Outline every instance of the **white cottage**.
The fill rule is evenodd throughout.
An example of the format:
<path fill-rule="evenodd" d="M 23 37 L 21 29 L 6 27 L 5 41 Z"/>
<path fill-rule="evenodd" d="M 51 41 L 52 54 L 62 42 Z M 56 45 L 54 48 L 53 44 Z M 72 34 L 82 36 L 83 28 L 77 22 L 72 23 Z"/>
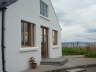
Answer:
<path fill-rule="evenodd" d="M 8 71 L 9 72 L 20 72 L 28 68 L 29 67 L 28 62 L 28 61 L 30 57 L 34 57 L 36 60 L 36 61 L 38 64 L 39 65 L 43 58 L 44 59 L 53 58 L 57 58 L 61 56 L 62 56 L 61 43 L 61 28 L 56 17 L 56 15 L 54 9 L 52 5 L 51 0 L 0 0 L 0 72 L 4 72 L 4 70 Z M 4 47 L 5 45 L 5 49 Z M 4 27 L 6 28 L 3 28 Z"/>

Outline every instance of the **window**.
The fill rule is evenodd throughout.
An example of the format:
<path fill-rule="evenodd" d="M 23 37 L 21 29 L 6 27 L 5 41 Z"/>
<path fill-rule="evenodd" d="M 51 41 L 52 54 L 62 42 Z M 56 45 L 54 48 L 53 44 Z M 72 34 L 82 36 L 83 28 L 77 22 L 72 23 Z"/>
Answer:
<path fill-rule="evenodd" d="M 58 39 L 58 31 L 54 30 L 53 31 L 53 45 L 57 45 Z"/>
<path fill-rule="evenodd" d="M 40 14 L 44 16 L 48 17 L 48 5 L 46 3 L 41 0 L 40 1 Z"/>
<path fill-rule="evenodd" d="M 22 21 L 21 22 L 21 40 L 22 38 L 21 43 L 22 47 L 34 47 L 34 24 L 28 23 L 30 22 Z"/>

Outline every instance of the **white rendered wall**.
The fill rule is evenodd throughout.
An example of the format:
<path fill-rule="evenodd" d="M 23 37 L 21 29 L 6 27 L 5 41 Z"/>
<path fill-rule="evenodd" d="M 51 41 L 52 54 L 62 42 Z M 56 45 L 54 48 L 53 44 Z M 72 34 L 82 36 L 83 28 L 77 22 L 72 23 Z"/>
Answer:
<path fill-rule="evenodd" d="M 1 48 L 1 10 L 0 12 L 0 72 L 2 72 L 2 59 Z"/>
<path fill-rule="evenodd" d="M 61 37 L 59 33 L 58 36 L 58 45 L 54 46 L 53 47 L 52 40 L 52 30 L 55 29 L 53 30 L 58 30 L 58 33 L 62 32 L 61 31 L 61 29 L 58 23 L 55 15 L 51 4 L 50 1 L 51 0 L 44 0 L 47 4 L 48 2 L 49 8 L 49 17 L 47 19 L 43 18 L 40 14 L 40 0 L 19 0 L 14 4 L 12 4 L 12 5 L 8 7 L 6 14 L 6 40 L 5 38 L 6 42 L 6 67 L 8 72 L 20 72 L 29 68 L 28 63 L 28 61 L 31 56 L 35 57 L 37 62 L 38 62 L 38 66 L 40 64 L 41 58 L 41 26 L 44 26 L 49 28 L 49 58 L 53 58 L 60 57 L 62 52 L 61 49 Z M 35 34 L 36 35 L 35 38 L 35 47 L 33 48 L 27 48 L 25 49 L 21 48 L 21 20 L 25 20 L 35 24 L 36 25 Z"/>
<path fill-rule="evenodd" d="M 50 43 L 49 41 L 50 45 L 49 51 L 50 53 L 49 54 L 50 58 L 56 58 L 62 56 L 62 52 L 61 43 L 61 28 L 59 24 L 59 22 L 56 16 L 54 9 L 52 5 L 51 0 L 46 0 L 47 1 L 49 2 L 50 11 L 49 12 L 51 22 L 49 23 L 51 24 L 50 27 L 50 36 L 49 34 L 50 38 Z M 57 30 L 58 32 L 58 45 L 53 45 L 52 40 L 53 40 L 52 37 L 52 30 Z M 44 0 L 44 1 L 45 1 L 45 0 Z"/>
<path fill-rule="evenodd" d="M 46 19 L 48 20 L 46 20 L 42 18 L 40 18 L 40 22 L 42 26 L 43 25 L 49 28 L 49 40 L 48 38 L 49 42 L 49 58 L 54 58 L 62 56 L 62 52 L 61 43 L 61 28 L 58 22 L 54 9 L 52 6 L 51 0 L 43 0 L 44 2 L 48 4 L 49 8 L 49 17 Z M 56 45 L 54 46 L 52 42 L 52 30 L 57 30 L 58 32 L 58 45 Z"/>
<path fill-rule="evenodd" d="M 8 61 L 6 62 L 6 67 L 8 72 L 20 72 L 29 68 L 29 64 L 28 64 L 28 61 L 31 56 L 35 57 L 39 65 L 41 59 L 41 52 L 40 51 L 39 45 L 38 42 L 39 42 L 39 39 L 38 39 L 39 37 L 37 37 L 38 36 L 39 30 L 38 31 L 36 30 L 36 41 L 35 41 L 36 47 L 33 48 L 31 48 L 31 50 L 30 51 L 28 50 L 28 51 L 25 51 L 21 49 L 21 19 L 26 20 L 27 21 L 38 24 L 38 20 L 36 16 L 37 16 L 36 14 L 37 14 L 37 11 L 35 11 L 36 9 L 35 9 L 36 7 L 35 5 L 37 3 L 38 6 L 38 3 L 37 2 L 35 3 L 33 1 L 35 1 L 35 0 L 33 0 L 33 1 L 32 0 L 29 0 L 29 3 L 28 0 L 20 0 L 16 3 L 10 6 L 10 7 L 9 6 L 6 14 L 6 46 L 8 47 L 6 48 L 6 60 Z M 36 29 L 40 29 L 38 28 L 39 27 L 39 25 L 36 26 Z M 32 1 L 31 3 L 30 1 Z M 26 5 L 26 4 L 28 4 Z M 38 9 L 38 7 L 37 8 Z M 33 4 L 32 3 L 33 3 Z M 35 19 L 36 19 L 36 20 Z M 30 49 L 30 48 L 29 48 Z M 32 50 L 33 49 L 33 50 Z"/>

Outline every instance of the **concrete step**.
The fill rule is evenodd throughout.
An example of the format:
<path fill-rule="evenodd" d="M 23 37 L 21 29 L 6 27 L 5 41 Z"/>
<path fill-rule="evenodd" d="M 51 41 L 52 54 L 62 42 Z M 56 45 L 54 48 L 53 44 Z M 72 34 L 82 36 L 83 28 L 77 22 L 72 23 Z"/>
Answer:
<path fill-rule="evenodd" d="M 82 68 L 78 68 L 74 69 L 66 70 L 66 72 L 86 72 L 86 69 Z"/>
<path fill-rule="evenodd" d="M 59 58 L 54 58 L 46 59 L 42 59 L 41 64 L 42 65 L 63 65 L 68 62 L 68 59 L 64 58 L 65 57 L 61 57 Z"/>

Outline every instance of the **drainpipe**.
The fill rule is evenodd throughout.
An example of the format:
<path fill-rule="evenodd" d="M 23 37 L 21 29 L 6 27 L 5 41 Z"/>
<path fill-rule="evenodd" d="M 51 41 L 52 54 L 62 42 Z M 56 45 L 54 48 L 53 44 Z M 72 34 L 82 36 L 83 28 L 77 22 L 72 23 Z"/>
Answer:
<path fill-rule="evenodd" d="M 2 12 L 2 23 L 1 36 L 1 44 L 2 56 L 2 71 L 5 72 L 6 72 L 6 68 L 5 59 L 5 17 L 6 7 L 0 9 Z"/>
<path fill-rule="evenodd" d="M 2 70 L 3 72 L 7 72 L 6 69 L 5 56 L 5 15 L 7 7 L 6 9 L 6 7 L 16 2 L 18 0 L 3 0 L 5 1 L 1 0 L 0 6 L 0 10 L 2 13 L 2 23 L 1 36 L 1 44 L 2 58 Z"/>

